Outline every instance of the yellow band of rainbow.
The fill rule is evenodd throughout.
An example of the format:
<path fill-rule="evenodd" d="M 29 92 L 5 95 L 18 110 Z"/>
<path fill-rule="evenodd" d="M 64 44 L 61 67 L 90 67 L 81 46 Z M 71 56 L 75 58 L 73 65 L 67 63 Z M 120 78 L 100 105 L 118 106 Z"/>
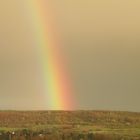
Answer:
<path fill-rule="evenodd" d="M 68 78 L 68 74 L 66 74 L 66 70 L 64 69 L 64 65 L 62 55 L 61 53 L 60 55 L 58 39 L 55 35 L 53 24 L 51 24 L 51 15 L 49 9 L 48 3 L 44 3 L 44 1 L 42 0 L 25 0 L 25 5 L 27 5 L 29 14 L 30 20 L 32 23 L 34 30 L 34 35 L 35 43 L 37 47 L 39 55 L 39 60 L 41 64 L 41 68 L 43 80 L 43 86 L 42 84 L 43 89 L 42 91 L 46 96 L 46 102 L 47 108 L 51 109 L 52 110 L 66 110 L 73 109 L 74 103 L 73 104 L 73 99 L 71 98 L 72 94 L 72 89 L 70 85 L 70 81 Z"/>

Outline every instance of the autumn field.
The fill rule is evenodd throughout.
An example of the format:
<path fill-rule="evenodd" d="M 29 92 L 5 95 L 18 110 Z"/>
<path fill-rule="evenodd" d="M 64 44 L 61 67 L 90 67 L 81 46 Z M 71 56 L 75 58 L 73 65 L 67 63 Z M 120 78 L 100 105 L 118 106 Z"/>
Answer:
<path fill-rule="evenodd" d="M 132 112 L 124 112 L 102 111 L 0 111 L 0 140 L 56 140 L 140 140 L 140 113 Z"/>

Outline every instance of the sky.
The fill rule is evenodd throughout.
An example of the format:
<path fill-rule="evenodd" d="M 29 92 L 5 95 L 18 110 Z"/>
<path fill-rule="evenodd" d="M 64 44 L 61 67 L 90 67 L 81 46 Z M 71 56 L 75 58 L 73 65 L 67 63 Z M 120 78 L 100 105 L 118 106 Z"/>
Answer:
<path fill-rule="evenodd" d="M 49 2 L 51 8 L 52 8 L 55 24 L 61 39 L 61 51 L 63 52 L 66 64 L 72 83 L 75 92 L 72 95 L 76 102 L 75 109 L 113 110 L 136 111 L 140 112 L 140 101 L 139 103 L 140 95 L 140 62 L 139 64 L 140 56 L 140 17 L 139 19 L 140 11 L 139 7 L 140 3 L 139 0 L 131 1 L 133 0 L 116 0 L 118 1 L 110 0 L 67 0 L 54 0 Z M 26 5 L 23 6 L 23 2 L 16 0 L 7 0 L 3 1 L 0 1 L 0 109 L 26 109 L 48 109 L 45 103 L 44 95 L 38 92 L 39 81 L 37 53 L 34 44 L 33 32 L 32 26 L 29 21 L 30 20 L 26 9 Z"/>

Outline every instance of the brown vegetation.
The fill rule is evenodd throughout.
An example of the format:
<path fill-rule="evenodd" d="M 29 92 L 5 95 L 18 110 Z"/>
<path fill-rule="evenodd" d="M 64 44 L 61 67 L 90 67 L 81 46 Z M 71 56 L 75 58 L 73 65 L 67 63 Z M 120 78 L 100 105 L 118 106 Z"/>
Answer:
<path fill-rule="evenodd" d="M 1 111 L 0 114 L 0 140 L 36 140 L 122 140 L 120 139 L 129 140 L 140 140 L 140 113 L 122 112 L 97 111 Z"/>

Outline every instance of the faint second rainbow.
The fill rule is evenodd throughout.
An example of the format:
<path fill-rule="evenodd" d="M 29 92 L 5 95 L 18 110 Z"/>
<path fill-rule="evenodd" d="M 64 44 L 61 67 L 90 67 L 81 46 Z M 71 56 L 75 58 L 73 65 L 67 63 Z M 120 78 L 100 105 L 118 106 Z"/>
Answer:
<path fill-rule="evenodd" d="M 62 57 L 61 58 L 62 54 L 60 54 L 59 47 L 58 38 L 54 36 L 55 30 L 55 28 L 51 19 L 51 15 L 49 9 L 48 3 L 43 3 L 43 0 L 26 0 L 26 6 L 27 4 L 30 20 L 34 27 L 34 38 L 37 49 L 39 56 L 40 65 L 42 73 L 43 80 L 42 85 L 43 83 L 43 89 L 41 94 L 40 92 L 40 97 L 43 94 L 47 95 L 46 96 L 46 102 L 47 108 L 54 110 L 62 110 L 73 109 L 74 105 L 74 102 L 72 98 L 73 91 L 70 85 L 71 81 L 67 78 L 69 77 L 64 67 L 64 61 Z"/>

